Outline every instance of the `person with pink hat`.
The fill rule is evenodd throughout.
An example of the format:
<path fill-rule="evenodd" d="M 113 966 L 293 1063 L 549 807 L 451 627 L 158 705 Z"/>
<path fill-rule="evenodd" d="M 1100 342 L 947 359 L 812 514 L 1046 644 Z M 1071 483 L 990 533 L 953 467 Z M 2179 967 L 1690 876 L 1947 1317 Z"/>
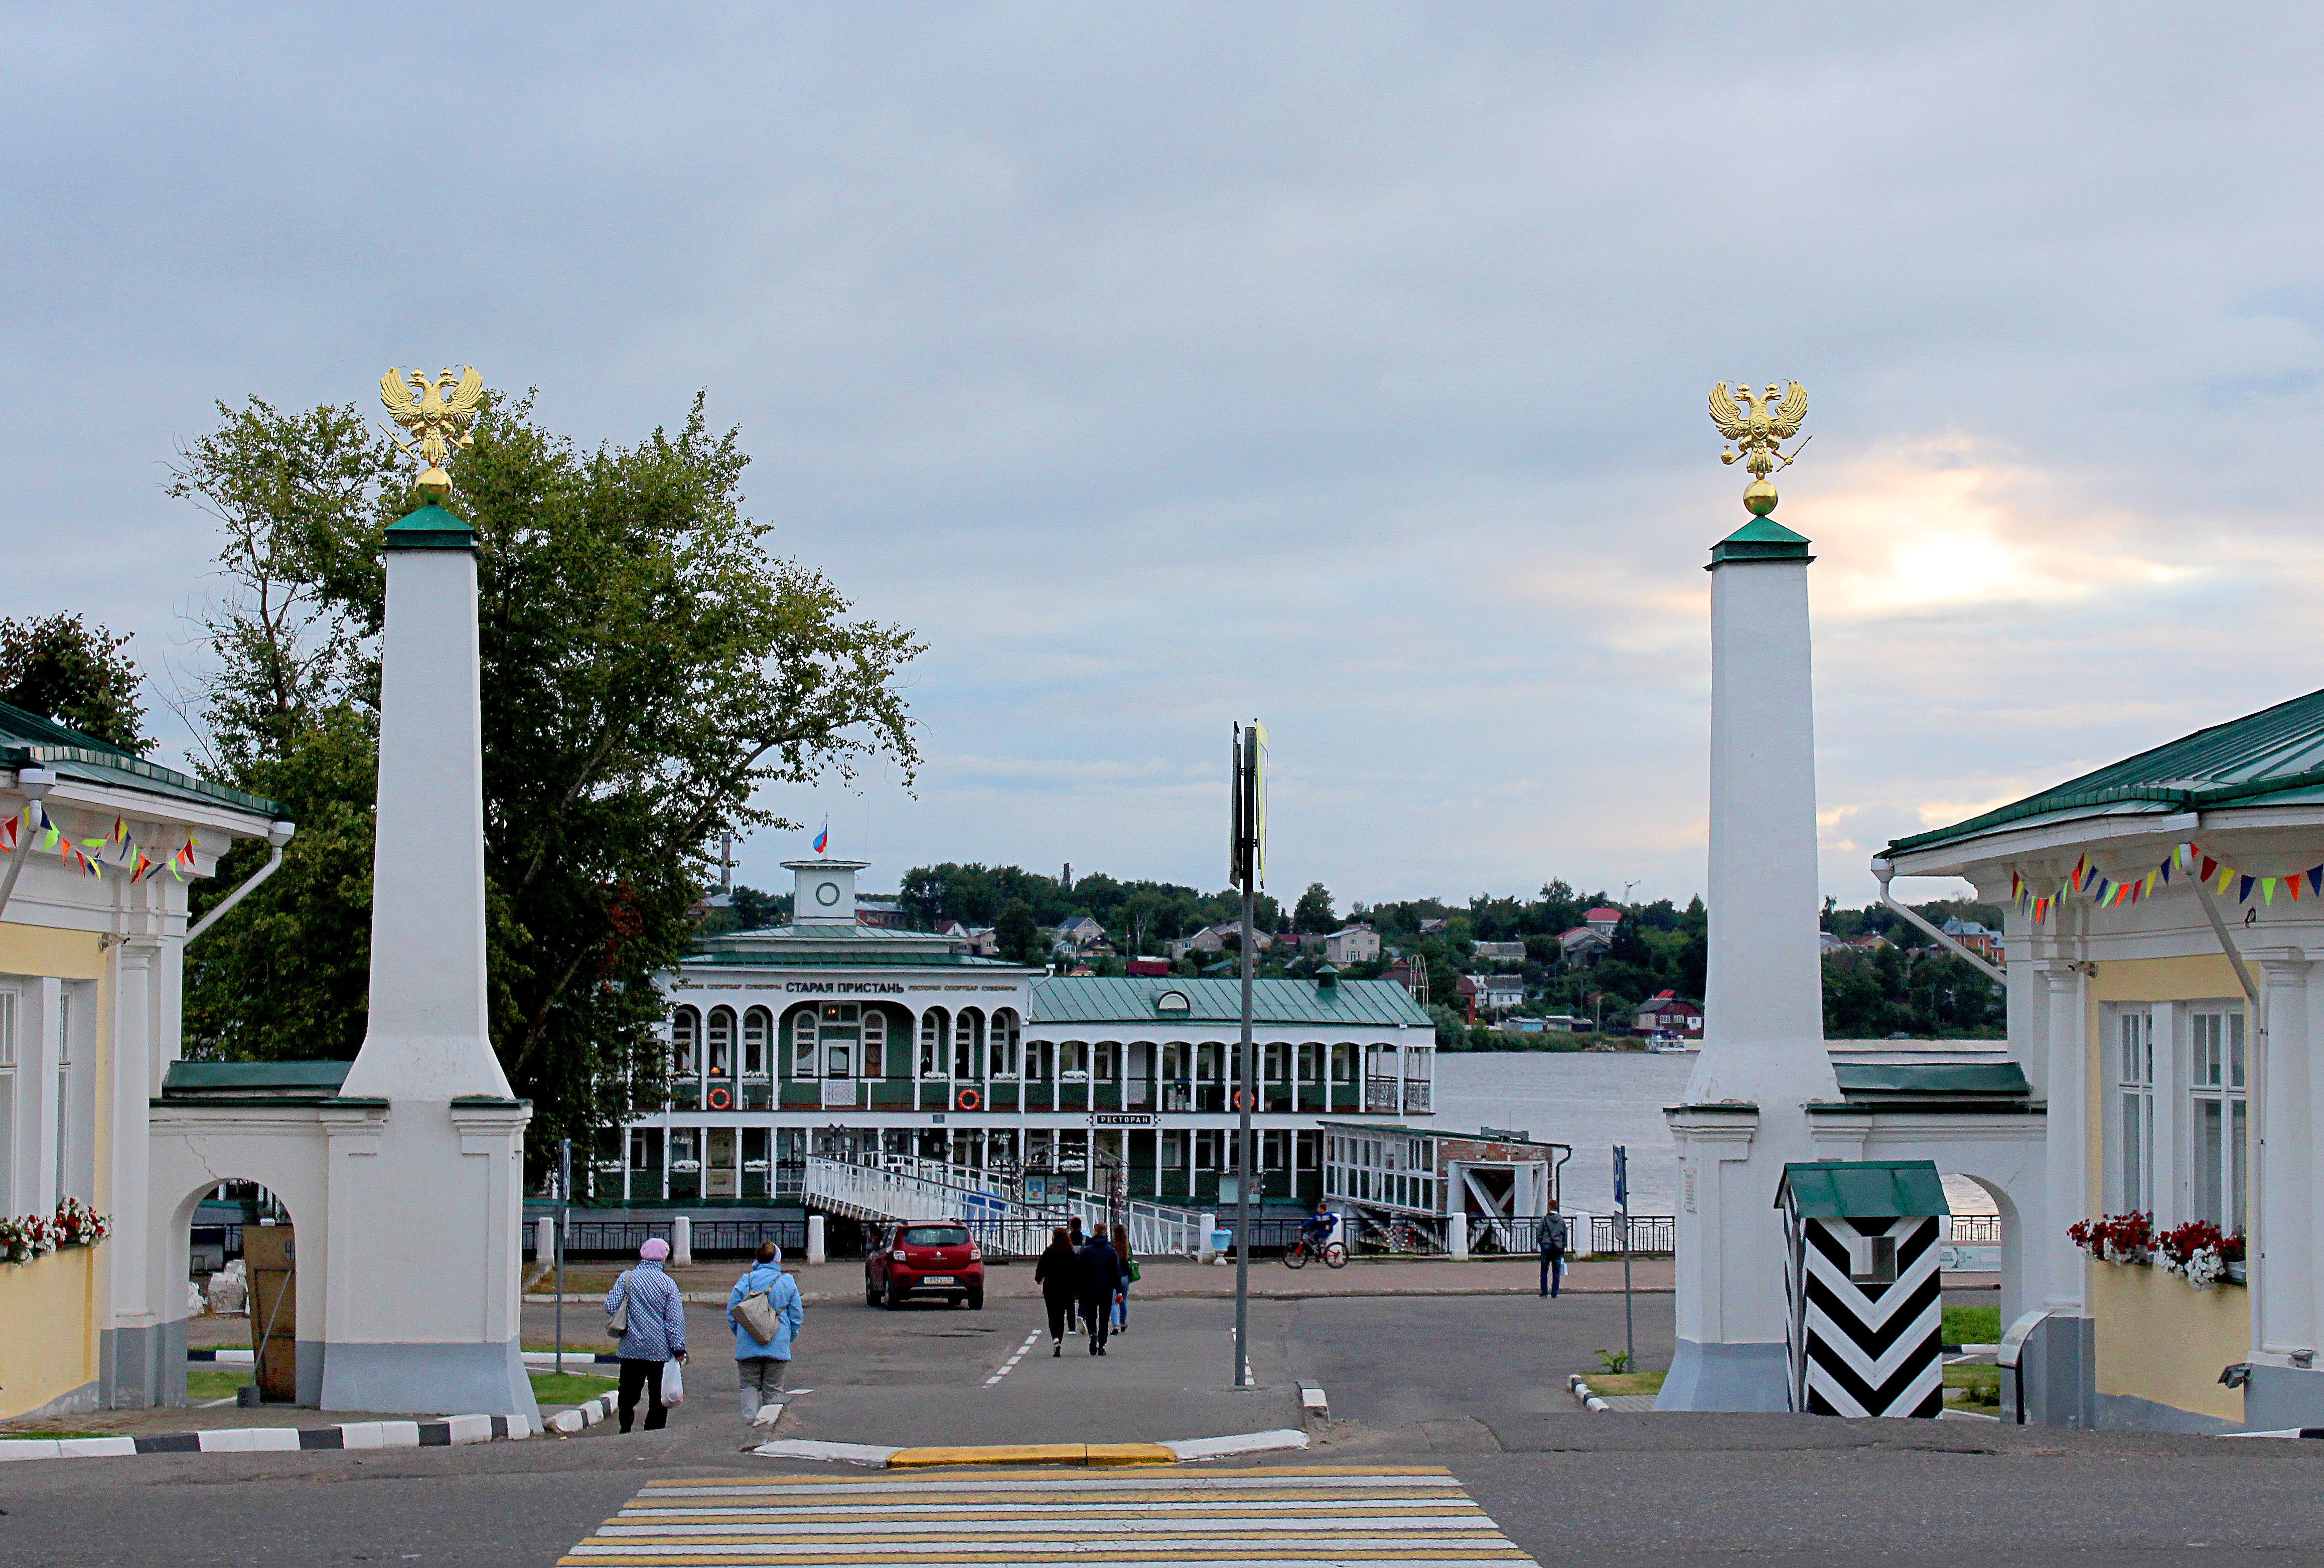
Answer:
<path fill-rule="evenodd" d="M 619 1377 L 617 1405 L 621 1432 L 629 1433 L 641 1390 L 650 1401 L 644 1429 L 656 1430 L 666 1426 L 668 1412 L 663 1395 L 663 1374 L 668 1362 L 687 1360 L 684 1308 L 678 1287 L 662 1267 L 671 1252 L 669 1241 L 657 1237 L 647 1240 L 640 1249 L 640 1264 L 618 1277 L 604 1300 L 608 1337 L 618 1337 Z"/>

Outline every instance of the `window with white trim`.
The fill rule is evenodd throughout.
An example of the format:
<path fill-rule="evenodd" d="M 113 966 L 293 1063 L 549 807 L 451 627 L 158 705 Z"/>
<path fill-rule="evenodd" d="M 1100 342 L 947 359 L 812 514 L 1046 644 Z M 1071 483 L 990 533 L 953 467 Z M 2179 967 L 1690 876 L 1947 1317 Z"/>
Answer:
<path fill-rule="evenodd" d="M 2230 1234 L 2246 1227 L 2246 1175 L 2248 1160 L 2245 1015 L 2241 1008 L 2199 1010 L 2190 1016 L 2190 1093 L 2191 1112 L 2191 1194 L 2193 1217 L 2209 1220 Z"/>
<path fill-rule="evenodd" d="M 796 1010 L 789 1020 L 792 1041 L 792 1077 L 796 1079 L 819 1078 L 817 1057 L 819 1029 L 817 1010 L 811 1005 Z"/>
<path fill-rule="evenodd" d="M 0 1216 L 13 1215 L 20 1206 L 14 1201 L 14 1181 L 16 1142 L 14 1121 L 17 1101 L 18 1019 L 19 993 L 13 989 L 0 988 Z"/>
<path fill-rule="evenodd" d="M 2115 1084 L 2116 1180 L 2114 1212 L 2155 1213 L 2159 1208 L 2153 1181 L 2155 1147 L 2153 1016 L 2147 1009 L 2124 1009 L 2116 1018 Z"/>
<path fill-rule="evenodd" d="M 770 1014 L 764 1007 L 752 1007 L 745 1013 L 742 1031 L 743 1044 L 742 1066 L 745 1076 L 759 1077 L 767 1075 L 769 1062 L 768 1047 L 770 1032 Z"/>
<path fill-rule="evenodd" d="M 918 1076 L 927 1079 L 941 1079 L 947 1075 L 949 1044 L 948 1016 L 945 1009 L 932 1008 L 923 1013 L 920 1024 Z"/>

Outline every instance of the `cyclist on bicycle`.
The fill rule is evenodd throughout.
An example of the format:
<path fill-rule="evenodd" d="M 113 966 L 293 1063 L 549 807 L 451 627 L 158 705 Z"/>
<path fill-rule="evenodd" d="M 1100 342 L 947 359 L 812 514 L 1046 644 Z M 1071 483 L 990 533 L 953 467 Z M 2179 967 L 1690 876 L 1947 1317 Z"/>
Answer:
<path fill-rule="evenodd" d="M 1331 1239 L 1337 1219 L 1329 1212 L 1325 1198 L 1319 1196 L 1312 1212 L 1302 1222 L 1301 1238 L 1311 1250 L 1320 1254 L 1323 1247 Z"/>

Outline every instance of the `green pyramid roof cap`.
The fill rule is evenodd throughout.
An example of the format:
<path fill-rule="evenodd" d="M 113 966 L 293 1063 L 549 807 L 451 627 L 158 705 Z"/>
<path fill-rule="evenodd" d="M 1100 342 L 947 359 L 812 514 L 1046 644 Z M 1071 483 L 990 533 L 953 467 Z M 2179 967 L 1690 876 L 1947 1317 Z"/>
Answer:
<path fill-rule="evenodd" d="M 1767 516 L 1757 516 L 1713 547 L 1709 570 L 1723 564 L 1755 561 L 1809 561 L 1813 559 L 1808 549 L 1809 540 Z"/>
<path fill-rule="evenodd" d="M 466 521 L 431 502 L 392 523 L 387 530 L 385 544 L 388 549 L 472 549 L 475 546 L 473 530 Z"/>

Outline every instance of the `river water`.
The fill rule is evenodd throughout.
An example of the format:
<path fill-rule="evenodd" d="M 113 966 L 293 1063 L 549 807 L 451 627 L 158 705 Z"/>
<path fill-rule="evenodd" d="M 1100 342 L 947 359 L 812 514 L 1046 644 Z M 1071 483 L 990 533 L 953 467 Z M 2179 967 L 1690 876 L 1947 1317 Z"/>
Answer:
<path fill-rule="evenodd" d="M 1471 1131 L 1485 1126 L 1526 1132 L 1538 1140 L 1567 1144 L 1574 1150 L 1563 1170 L 1561 1194 L 1563 1208 L 1591 1213 L 1613 1213 L 1610 1147 L 1628 1146 L 1631 1213 L 1643 1216 L 1676 1213 L 1677 1160 L 1662 1108 L 1681 1102 L 1695 1054 L 1502 1052 L 1438 1054 L 1435 1059 L 1435 1126 L 1448 1131 Z M 1954 1214 L 1990 1214 L 1996 1211 L 1990 1196 L 1965 1178 L 1947 1174 L 1944 1184 Z"/>
<path fill-rule="evenodd" d="M 1525 1131 L 1536 1139 L 1570 1145 L 1574 1152 L 1563 1168 L 1561 1194 L 1564 1208 L 1594 1213 L 1613 1213 L 1610 1147 L 1618 1143 L 1628 1147 L 1632 1213 L 1665 1216 L 1676 1213 L 1677 1164 L 1674 1145 L 1661 1111 L 1679 1101 L 1696 1058 L 1692 1054 L 1504 1052 L 1439 1053 L 1435 1059 L 1435 1127 L 1467 1132 L 1483 1126 Z"/>

